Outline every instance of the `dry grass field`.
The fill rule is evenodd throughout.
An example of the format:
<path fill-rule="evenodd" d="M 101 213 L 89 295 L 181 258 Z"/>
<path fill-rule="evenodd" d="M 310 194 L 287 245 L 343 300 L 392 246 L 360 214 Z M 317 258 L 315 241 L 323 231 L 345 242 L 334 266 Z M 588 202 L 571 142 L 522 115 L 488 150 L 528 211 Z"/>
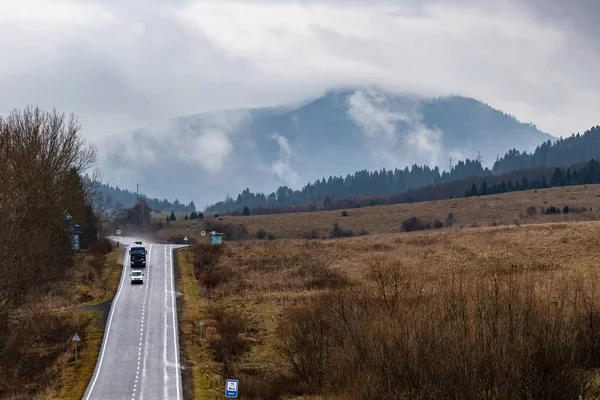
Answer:
<path fill-rule="evenodd" d="M 121 249 L 109 249 L 104 245 L 92 252 L 81 253 L 77 258 L 70 275 L 52 284 L 52 296 L 30 304 L 23 312 L 31 322 L 22 327 L 21 335 L 11 347 L 12 354 L 3 355 L 11 361 L 11 369 L 4 371 L 0 380 L 0 393 L 2 397 L 13 400 L 22 399 L 80 399 L 83 395 L 95 367 L 104 331 L 104 312 L 108 309 L 105 302 L 112 299 L 117 289 L 121 274 Z M 81 339 L 78 348 L 78 361 L 74 360 L 73 344 L 71 340 L 76 331 Z"/>
<path fill-rule="evenodd" d="M 348 216 L 342 216 L 342 210 L 307 213 L 297 213 L 251 216 L 225 216 L 220 220 L 210 217 L 206 218 L 213 222 L 237 225 L 244 224 L 248 231 L 247 237 L 254 239 L 259 231 L 271 233 L 276 239 L 314 237 L 328 237 L 334 223 L 338 223 L 343 230 L 350 230 L 356 235 L 361 233 L 378 234 L 400 232 L 403 221 L 414 216 L 432 222 L 436 219 L 444 221 L 449 213 L 454 213 L 456 227 L 463 227 L 512 224 L 516 222 L 529 223 L 593 220 L 600 219 L 600 185 L 586 185 L 534 190 L 479 197 L 463 198 L 417 203 L 357 208 L 346 210 Z M 178 220 L 167 224 L 158 234 L 159 239 L 166 240 L 177 235 L 187 235 L 190 239 L 202 241 L 200 234 L 205 225 L 200 221 L 183 221 L 183 215 L 177 215 Z M 566 205 L 570 208 L 586 208 L 586 212 L 552 215 L 540 215 L 540 209 L 555 206 L 562 208 Z M 526 210 L 533 205 L 537 211 L 535 215 L 529 216 Z M 203 241 L 210 240 L 206 236 Z"/>
<path fill-rule="evenodd" d="M 503 226 L 374 235 L 338 239 L 229 242 L 222 246 L 201 245 L 182 250 L 178 258 L 181 275 L 179 286 L 185 297 L 179 321 L 197 398 L 214 398 L 229 376 L 240 380 L 240 399 L 314 398 L 363 399 L 406 398 L 578 398 L 594 398 L 598 394 L 597 373 L 600 363 L 600 300 L 598 266 L 600 258 L 600 222 L 578 222 Z M 530 205 L 561 204 L 594 207 L 598 187 L 544 191 L 527 198 L 518 194 L 442 202 L 434 215 L 434 204 L 391 206 L 385 216 L 378 217 L 376 210 L 350 210 L 352 214 L 385 232 L 387 224 L 396 228 L 404 217 L 414 214 L 437 217 L 453 211 L 459 223 L 483 222 L 495 216 L 509 220 Z M 291 221 L 304 221 L 300 216 L 259 216 L 247 224 L 255 230 L 258 225 L 280 233 L 295 231 Z M 331 213 L 319 213 L 304 217 L 324 216 L 323 229 L 336 219 Z M 197 320 L 205 320 L 204 335 L 201 339 Z"/>

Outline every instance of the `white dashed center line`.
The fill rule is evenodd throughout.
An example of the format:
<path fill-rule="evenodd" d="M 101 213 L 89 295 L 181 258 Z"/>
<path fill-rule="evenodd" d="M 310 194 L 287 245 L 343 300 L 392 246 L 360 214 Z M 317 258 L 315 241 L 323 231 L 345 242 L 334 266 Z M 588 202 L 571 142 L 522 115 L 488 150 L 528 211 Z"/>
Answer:
<path fill-rule="evenodd" d="M 145 305 L 147 300 L 148 294 L 149 283 L 151 271 L 150 266 L 150 260 L 152 248 L 152 245 L 150 245 L 148 257 L 146 266 L 146 278 L 144 283 L 145 287 L 144 297 L 142 305 L 142 310 L 140 332 L 140 338 L 138 351 L 137 364 L 136 374 L 133 386 L 133 391 L 132 400 L 135 400 L 135 397 L 137 389 L 137 384 L 140 377 L 140 366 L 142 358 L 143 337 L 145 328 Z"/>

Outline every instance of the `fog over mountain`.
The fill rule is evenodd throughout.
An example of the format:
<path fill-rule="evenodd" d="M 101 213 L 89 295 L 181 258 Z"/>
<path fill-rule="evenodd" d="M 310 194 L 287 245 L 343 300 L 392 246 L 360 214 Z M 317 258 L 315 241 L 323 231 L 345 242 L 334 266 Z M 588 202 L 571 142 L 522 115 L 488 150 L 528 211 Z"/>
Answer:
<path fill-rule="evenodd" d="M 99 166 L 107 183 L 133 191 L 137 178 L 141 181 L 140 189 L 149 195 L 205 203 L 202 196 L 220 197 L 241 187 L 267 191 L 286 181 L 304 184 L 314 176 L 354 172 L 359 166 L 372 167 L 394 162 L 431 162 L 440 157 L 440 166 L 447 166 L 446 154 L 482 151 L 485 161 L 491 162 L 498 150 L 489 152 L 474 137 L 457 140 L 450 125 L 430 123 L 427 109 L 420 111 L 405 97 L 402 110 L 386 107 L 387 96 L 355 96 L 351 116 L 332 105 L 324 107 L 345 116 L 329 131 L 308 128 L 314 123 L 332 124 L 333 116 L 300 118 L 304 113 L 295 106 L 277 116 L 278 110 L 264 109 L 304 99 L 306 105 L 332 88 L 376 85 L 392 93 L 416 93 L 427 98 L 457 94 L 484 102 L 523 121 L 532 121 L 543 131 L 559 137 L 581 132 L 597 124 L 600 105 L 600 23 L 600 2 L 593 0 L 318 0 L 84 0 L 3 0 L 0 15 L 0 50 L 7 55 L 0 64 L 0 114 L 31 105 L 77 115 L 83 128 L 82 135 L 99 147 Z M 128 133 L 144 126 L 143 143 L 132 141 Z M 299 118 L 296 129 L 290 122 L 291 115 Z M 160 178 L 153 187 L 147 176 Z M 151 160 L 161 160 L 162 164 L 150 165 Z M 330 131 L 344 131 L 340 138 Z M 491 133 L 486 140 L 500 140 Z M 521 147 L 519 140 L 508 147 Z M 203 126 L 201 135 L 194 124 Z M 128 146 L 115 148 L 120 141 Z M 174 116 L 185 117 L 172 123 Z"/>
<path fill-rule="evenodd" d="M 129 177 L 133 183 L 139 178 L 145 194 L 162 198 L 177 198 L 184 203 L 193 200 L 200 207 L 246 189 L 269 192 L 284 184 L 297 189 L 309 182 L 330 175 L 345 175 L 361 169 L 400 168 L 414 164 L 447 167 L 451 157 L 455 163 L 466 158 L 475 159 L 480 151 L 484 162 L 492 164 L 498 153 L 502 155 L 511 148 L 530 151 L 553 136 L 539 130 L 532 124 L 523 123 L 474 99 L 458 96 L 434 98 L 394 94 L 376 86 L 330 90 L 321 97 L 294 106 L 216 111 L 178 118 L 110 137 L 107 155 L 111 173 Z"/>

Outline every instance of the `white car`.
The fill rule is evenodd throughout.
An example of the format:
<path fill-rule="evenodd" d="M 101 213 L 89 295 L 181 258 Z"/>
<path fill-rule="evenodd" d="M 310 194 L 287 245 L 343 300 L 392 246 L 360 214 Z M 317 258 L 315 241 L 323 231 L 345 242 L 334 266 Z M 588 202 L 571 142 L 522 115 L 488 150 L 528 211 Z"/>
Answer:
<path fill-rule="evenodd" d="M 139 270 L 135 270 L 130 273 L 131 280 L 131 284 L 133 284 L 138 283 L 143 284 L 144 274 Z"/>

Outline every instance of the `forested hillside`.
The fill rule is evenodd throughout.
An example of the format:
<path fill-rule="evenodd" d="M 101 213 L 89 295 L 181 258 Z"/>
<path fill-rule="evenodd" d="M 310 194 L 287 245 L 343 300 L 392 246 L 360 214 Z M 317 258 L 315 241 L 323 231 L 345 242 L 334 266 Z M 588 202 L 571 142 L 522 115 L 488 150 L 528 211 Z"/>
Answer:
<path fill-rule="evenodd" d="M 502 175 L 511 172 L 568 165 L 600 157 L 600 126 L 596 126 L 582 134 L 575 134 L 565 139 L 558 139 L 553 143 L 549 141 L 539 145 L 533 153 L 520 152 L 515 149 L 509 151 L 495 162 L 492 169 L 484 168 L 478 160 L 459 161 L 450 171 L 440 171 L 439 167 L 431 168 L 427 166 L 414 165 L 410 168 L 390 170 L 369 171 L 365 170 L 356 172 L 352 175 L 324 178 L 308 184 L 302 190 L 293 190 L 286 186 L 282 186 L 268 196 L 262 193 L 252 193 L 248 188 L 234 199 L 229 197 L 222 201 L 207 207 L 205 211 L 214 212 L 241 211 L 244 207 L 269 209 L 315 202 L 336 199 L 388 195 L 405 193 L 430 186 L 456 182 L 471 177 L 489 177 Z"/>
<path fill-rule="evenodd" d="M 109 197 L 111 200 L 113 209 L 115 207 L 119 208 L 123 207 L 128 208 L 135 206 L 137 197 L 135 192 L 117 187 L 113 187 L 107 184 L 100 184 L 98 190 L 105 196 Z M 166 199 L 160 200 L 156 198 L 151 199 L 140 193 L 140 198 L 144 199 L 146 203 L 152 210 L 157 211 L 193 212 L 191 211 L 197 211 L 193 200 L 187 205 L 181 203 L 176 199 L 172 202 Z M 86 174 L 83 179 L 86 183 L 92 179 Z"/>

